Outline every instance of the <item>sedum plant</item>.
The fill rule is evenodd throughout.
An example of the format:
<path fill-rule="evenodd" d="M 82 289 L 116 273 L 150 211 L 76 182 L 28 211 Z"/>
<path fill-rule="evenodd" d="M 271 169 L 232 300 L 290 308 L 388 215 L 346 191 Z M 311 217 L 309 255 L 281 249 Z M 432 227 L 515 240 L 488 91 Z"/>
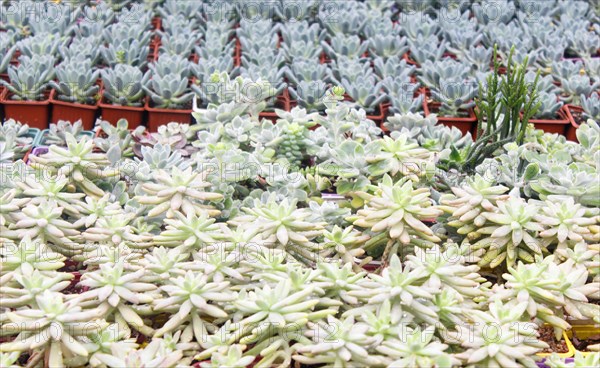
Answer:
<path fill-rule="evenodd" d="M 42 349 L 47 355 L 48 366 L 57 367 L 64 366 L 63 355 L 88 356 L 88 352 L 82 342 L 82 338 L 100 330 L 106 325 L 105 321 L 100 319 L 102 311 L 98 309 L 83 310 L 76 299 L 65 301 L 65 297 L 59 293 L 46 290 L 40 295 L 36 296 L 36 306 L 30 309 L 24 309 L 6 313 L 6 318 L 2 325 L 3 335 L 19 334 L 13 342 L 0 344 L 0 351 L 5 352 L 21 352 L 33 349 Z"/>
<path fill-rule="evenodd" d="M 379 184 L 375 196 L 362 191 L 355 194 L 365 201 L 365 207 L 357 212 L 356 216 L 352 216 L 354 225 L 369 229 L 374 232 L 384 232 L 392 239 L 397 239 L 403 244 L 409 244 L 412 235 L 436 242 L 440 240 L 427 225 L 421 221 L 434 219 L 443 212 L 433 206 L 429 198 L 430 194 L 429 190 L 425 188 L 415 189 L 413 184 L 407 177 L 395 182 L 386 174 Z"/>
<path fill-rule="evenodd" d="M 420 148 L 417 142 L 409 138 L 409 136 L 401 133 L 393 138 L 386 136 L 382 139 L 370 143 L 368 148 L 369 154 L 365 160 L 370 164 L 368 169 L 372 175 L 377 176 L 388 173 L 393 177 L 408 177 L 414 181 L 418 181 L 420 177 L 426 174 L 428 170 L 432 169 L 432 155 L 428 149 Z"/>
<path fill-rule="evenodd" d="M 175 166 L 170 171 L 162 170 L 155 171 L 152 176 L 154 181 L 141 184 L 141 190 L 143 194 L 136 197 L 136 200 L 141 204 L 155 206 L 148 211 L 148 216 L 153 217 L 158 216 L 166 212 L 168 217 L 174 217 L 174 211 L 182 211 L 185 215 L 194 214 L 201 215 L 204 211 L 208 210 L 210 214 L 218 214 L 218 211 L 212 209 L 212 207 L 202 203 L 208 201 L 214 202 L 223 199 L 222 194 L 205 191 L 204 188 L 210 187 L 211 183 L 204 181 L 208 172 L 193 172 L 191 166 L 183 170 Z"/>
<path fill-rule="evenodd" d="M 64 177 L 69 178 L 69 182 L 90 196 L 97 197 L 104 195 L 104 191 L 97 186 L 94 181 L 100 179 L 105 179 L 117 176 L 120 172 L 116 169 L 108 168 L 108 162 L 106 154 L 93 153 L 93 141 L 87 137 L 83 137 L 78 143 L 73 135 L 67 133 L 65 137 L 67 144 L 66 148 L 59 147 L 55 145 L 49 146 L 49 152 L 41 156 L 33 156 L 30 158 L 32 166 L 38 170 L 47 170 L 58 177 Z"/>
<path fill-rule="evenodd" d="M 468 367 L 491 366 L 535 366 L 534 354 L 547 347 L 547 344 L 537 339 L 537 326 L 530 322 L 521 322 L 521 318 L 527 307 L 527 303 L 521 303 L 514 305 L 504 305 L 498 300 L 489 304 L 489 311 L 473 310 L 472 315 L 475 323 L 471 325 L 458 325 L 458 338 L 465 351 L 456 356 Z M 467 335 L 467 331 L 471 331 L 469 337 Z"/>

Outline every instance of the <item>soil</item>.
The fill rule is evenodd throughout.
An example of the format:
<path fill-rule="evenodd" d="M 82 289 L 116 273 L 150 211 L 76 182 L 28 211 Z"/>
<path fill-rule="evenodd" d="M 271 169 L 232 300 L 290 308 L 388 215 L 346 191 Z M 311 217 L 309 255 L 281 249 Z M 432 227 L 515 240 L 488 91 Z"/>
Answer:
<path fill-rule="evenodd" d="M 578 111 L 571 109 L 570 111 L 576 124 L 580 125 L 586 121 L 587 120 L 583 117 L 583 113 L 582 111 Z"/>
<path fill-rule="evenodd" d="M 569 350 L 567 345 L 564 339 L 558 342 L 555 338 L 554 330 L 552 326 L 547 326 L 545 325 L 540 327 L 538 331 L 540 335 L 539 339 L 545 342 L 549 345 L 549 348 L 545 349 L 540 352 L 545 353 L 554 353 L 552 352 L 561 353 L 567 353 Z"/>
<path fill-rule="evenodd" d="M 587 346 L 592 345 L 600 344 L 600 334 L 593 336 L 588 337 L 590 338 L 584 339 L 578 339 L 574 330 L 573 333 L 572 342 L 577 351 L 583 352 L 587 352 L 588 351 Z"/>

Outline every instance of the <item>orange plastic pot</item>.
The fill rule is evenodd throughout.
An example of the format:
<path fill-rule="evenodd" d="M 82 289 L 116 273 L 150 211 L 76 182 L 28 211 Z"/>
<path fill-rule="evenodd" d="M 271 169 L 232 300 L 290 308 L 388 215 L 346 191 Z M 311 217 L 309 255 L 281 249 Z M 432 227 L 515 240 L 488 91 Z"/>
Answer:
<path fill-rule="evenodd" d="M 461 117 L 437 116 L 438 122 L 446 126 L 451 127 L 456 127 L 465 135 L 469 132 L 474 136 L 475 136 L 477 124 L 477 118 L 475 114 L 472 108 L 466 111 L 469 116 Z M 437 112 L 441 106 L 441 103 L 435 102 L 428 102 L 426 98 L 423 101 L 423 108 L 425 116 L 432 114 Z"/>
<path fill-rule="evenodd" d="M 146 98 L 146 103 L 144 108 L 147 113 L 147 122 L 146 127 L 149 132 L 156 132 L 159 126 L 167 124 L 171 122 L 175 122 L 189 124 L 191 123 L 192 113 L 192 109 L 164 109 L 152 107 L 150 102 L 150 98 Z"/>
<path fill-rule="evenodd" d="M 110 104 L 106 99 L 102 99 L 99 105 L 101 111 L 101 115 L 102 119 L 109 122 L 114 125 L 121 119 L 126 119 L 128 122 L 128 126 L 133 129 L 143 124 L 145 111 L 143 106 L 139 107 L 126 106 L 116 105 Z"/>
<path fill-rule="evenodd" d="M 95 123 L 99 104 L 98 100 L 94 105 L 89 105 L 62 101 L 55 98 L 57 93 L 53 89 L 50 96 L 52 107 L 51 123 L 56 123 L 61 120 L 73 122 L 81 119 L 84 130 L 92 130 Z"/>
<path fill-rule="evenodd" d="M 4 106 L 5 119 L 13 119 L 22 123 L 27 124 L 32 128 L 45 129 L 48 127 L 50 104 L 50 91 L 45 92 L 45 99 L 41 101 L 27 101 L 11 100 L 11 94 L 6 88 L 0 97 L 1 104 Z"/>

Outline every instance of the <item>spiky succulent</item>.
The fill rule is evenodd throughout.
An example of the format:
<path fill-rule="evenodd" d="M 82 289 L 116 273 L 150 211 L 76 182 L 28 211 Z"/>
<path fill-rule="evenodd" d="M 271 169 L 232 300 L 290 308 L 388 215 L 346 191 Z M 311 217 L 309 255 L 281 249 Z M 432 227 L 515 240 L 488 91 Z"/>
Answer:
<path fill-rule="evenodd" d="M 94 197 L 101 197 L 105 192 L 94 183 L 94 180 L 105 179 L 119 175 L 119 169 L 108 168 L 109 163 L 105 154 L 93 153 L 93 143 L 92 139 L 85 137 L 78 142 L 72 134 L 66 134 L 67 147 L 65 148 L 53 145 L 49 147 L 49 152 L 41 156 L 30 156 L 31 164 L 34 168 L 42 170 L 46 169 L 58 177 L 67 177 L 69 181 L 88 195 Z"/>
<path fill-rule="evenodd" d="M 35 298 L 36 306 L 29 309 L 23 309 L 6 313 L 6 317 L 1 326 L 2 335 L 11 335 L 18 334 L 15 340 L 11 342 L 0 344 L 0 352 L 21 352 L 33 349 L 40 349 L 48 354 L 48 366 L 64 366 L 62 351 L 69 354 L 86 357 L 89 355 L 82 342 L 82 338 L 100 330 L 107 324 L 104 320 L 99 319 L 102 315 L 102 311 L 98 309 L 83 310 L 76 299 L 66 301 L 62 294 L 46 290 Z"/>
<path fill-rule="evenodd" d="M 288 200 L 287 198 L 279 203 L 274 195 L 269 195 L 262 201 L 259 199 L 255 199 L 252 207 L 243 207 L 242 210 L 247 214 L 236 217 L 228 222 L 235 226 L 239 226 L 261 232 L 264 240 L 272 238 L 284 246 L 291 244 L 306 245 L 308 246 L 311 240 L 322 234 L 324 223 L 316 222 L 312 223 L 305 220 L 311 215 L 309 211 L 305 209 L 297 208 L 297 199 Z"/>
<path fill-rule="evenodd" d="M 159 337 L 166 333 L 175 330 L 187 321 L 187 334 L 193 333 L 197 341 L 203 342 L 209 330 L 215 329 L 207 319 L 226 318 L 228 314 L 219 305 L 236 300 L 236 295 L 229 290 L 229 282 L 225 281 L 219 282 L 214 282 L 205 274 L 195 274 L 189 270 L 185 275 L 170 279 L 166 284 L 160 287 L 169 297 L 155 301 L 154 309 L 161 311 L 172 311 L 173 315 L 162 327 L 155 332 L 154 337 Z"/>
<path fill-rule="evenodd" d="M 545 248 L 543 242 L 537 239 L 537 235 L 544 230 L 543 225 L 534 218 L 541 208 L 537 203 L 512 196 L 505 200 L 497 201 L 497 210 L 484 212 L 480 215 L 486 220 L 473 232 L 467 237 L 471 240 L 480 239 L 472 245 L 471 250 L 485 249 L 485 254 L 479 263 L 480 266 L 488 265 L 494 268 L 505 262 L 508 267 L 514 265 L 518 259 L 528 262 L 533 262 L 535 254 L 541 256 Z"/>
<path fill-rule="evenodd" d="M 399 174 L 402 176 L 406 176 L 416 181 L 428 171 L 433 169 L 433 156 L 429 150 L 419 147 L 419 144 L 404 134 L 400 134 L 394 138 L 386 136 L 381 140 L 374 141 L 368 146 L 374 146 L 365 148 L 371 153 L 366 158 L 367 162 L 370 164 L 368 168 L 372 175 L 377 176 L 388 173 L 394 178 Z"/>
<path fill-rule="evenodd" d="M 521 322 L 521 318 L 527 307 L 527 303 L 521 303 L 514 305 L 504 305 L 498 300 L 489 305 L 489 311 L 473 310 L 472 317 L 475 323 L 467 325 L 458 325 L 458 336 L 465 351 L 456 356 L 464 362 L 467 367 L 494 366 L 504 367 L 513 366 L 535 366 L 534 354 L 549 346 L 537 338 L 537 325 L 530 322 Z"/>
<path fill-rule="evenodd" d="M 109 263 L 101 264 L 98 269 L 84 274 L 80 283 L 90 289 L 79 296 L 80 298 L 104 313 L 115 315 L 115 320 L 123 330 L 129 325 L 141 332 L 147 334 L 152 330 L 145 325 L 135 308 L 139 305 L 149 304 L 154 300 L 151 291 L 158 289 L 155 285 L 145 282 L 144 277 L 146 272 L 144 268 L 133 272 L 127 271 L 124 264 L 125 260 L 121 259 L 116 263 Z"/>
<path fill-rule="evenodd" d="M 433 206 L 429 198 L 430 194 L 429 189 L 425 188 L 415 189 L 412 182 L 408 178 L 404 178 L 394 183 L 390 176 L 385 175 L 379 184 L 376 194 L 372 195 L 365 192 L 358 192 L 357 195 L 365 200 L 365 208 L 358 211 L 353 221 L 354 225 L 370 229 L 374 232 L 386 232 L 391 239 L 397 239 L 404 244 L 410 243 L 412 236 L 420 237 L 434 242 L 441 241 L 426 224 L 421 221 L 426 220 L 433 220 L 443 212 Z"/>
<path fill-rule="evenodd" d="M 146 194 L 135 198 L 143 205 L 154 205 L 149 211 L 147 215 L 151 217 L 158 216 L 166 212 L 167 217 L 174 217 L 174 211 L 181 211 L 185 214 L 200 214 L 206 210 L 211 214 L 217 215 L 218 211 L 214 210 L 212 206 L 202 203 L 221 200 L 223 196 L 222 194 L 204 191 L 204 188 L 208 187 L 212 184 L 204 181 L 208 173 L 206 172 L 193 172 L 191 166 L 184 170 L 177 167 L 172 167 L 170 171 L 162 170 L 158 170 L 153 173 L 154 182 L 148 182 L 141 184 L 142 193 Z"/>

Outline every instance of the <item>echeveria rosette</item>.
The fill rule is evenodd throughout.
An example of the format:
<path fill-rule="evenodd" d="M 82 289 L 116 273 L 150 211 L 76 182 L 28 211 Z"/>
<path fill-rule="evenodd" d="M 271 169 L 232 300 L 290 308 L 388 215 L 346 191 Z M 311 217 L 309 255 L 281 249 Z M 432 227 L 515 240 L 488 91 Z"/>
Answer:
<path fill-rule="evenodd" d="M 544 226 L 534 219 L 539 212 L 541 207 L 533 201 L 526 201 L 522 198 L 510 196 L 509 200 L 497 201 L 498 210 L 494 212 L 486 212 L 481 214 L 487 221 L 485 225 L 476 230 L 476 235 L 485 237 L 473 244 L 473 249 L 486 248 L 486 253 L 479 262 L 479 266 L 489 266 L 494 268 L 505 262 L 507 266 L 513 266 L 518 259 L 528 262 L 533 262 L 535 256 L 541 256 L 544 250 L 542 242 L 537 239 L 537 235 L 544 230 Z"/>
<path fill-rule="evenodd" d="M 66 190 L 69 183 L 68 177 L 58 177 L 47 180 L 41 178 L 35 175 L 27 175 L 23 181 L 15 182 L 22 192 L 22 196 L 27 197 L 28 203 L 39 205 L 44 199 L 53 200 L 60 206 L 64 208 L 65 212 L 73 216 L 80 215 L 77 206 L 82 198 L 87 196 L 83 193 L 70 193 Z"/>
<path fill-rule="evenodd" d="M 468 259 L 461 254 L 460 248 L 456 244 L 450 243 L 442 250 L 438 244 L 429 249 L 415 248 L 415 254 L 406 256 L 407 261 L 406 265 L 420 274 L 426 280 L 425 284 L 429 286 L 433 289 L 450 288 L 458 292 L 461 300 L 475 298 L 485 296 L 484 291 L 480 286 L 487 280 L 478 274 L 479 267 L 475 265 L 466 265 Z"/>
<path fill-rule="evenodd" d="M 206 274 L 195 274 L 191 271 L 187 271 L 184 276 L 169 279 L 168 283 L 159 288 L 169 296 L 155 301 L 154 309 L 159 311 L 164 310 L 172 313 L 172 317 L 159 329 L 155 332 L 154 337 L 160 337 L 167 332 L 173 331 L 187 322 L 188 333 L 193 333 L 198 342 L 202 342 L 208 332 L 207 325 L 211 331 L 215 328 L 211 324 L 201 317 L 205 316 L 212 319 L 227 318 L 228 314 L 217 304 L 235 301 L 236 294 L 229 290 L 229 282 L 225 281 L 219 282 L 212 282 Z"/>
<path fill-rule="evenodd" d="M 489 305 L 489 311 L 472 310 L 468 316 L 474 320 L 475 324 L 463 324 L 457 325 L 457 332 L 456 336 L 465 350 L 455 356 L 463 361 L 466 367 L 473 368 L 485 366 L 490 367 L 514 367 L 519 366 L 536 367 L 535 354 L 548 347 L 546 343 L 538 339 L 537 325 L 531 322 L 520 322 L 527 307 L 527 303 L 521 303 L 514 305 L 505 305 L 497 300 Z"/>
<path fill-rule="evenodd" d="M 175 166 L 170 171 L 160 170 L 155 171 L 153 176 L 154 182 L 148 182 L 141 184 L 141 188 L 145 195 L 135 197 L 140 204 L 152 206 L 147 215 L 153 217 L 158 216 L 166 212 L 167 217 L 174 217 L 174 211 L 180 211 L 187 215 L 192 214 L 200 214 L 206 210 L 210 215 L 218 215 L 219 211 L 215 210 L 209 205 L 203 204 L 203 202 L 218 201 L 224 199 L 222 194 L 204 191 L 204 189 L 211 186 L 211 183 L 204 180 L 208 172 L 194 172 L 190 166 L 186 170 L 182 170 Z"/>
<path fill-rule="evenodd" d="M 222 368 L 220 367 L 238 368 L 249 367 L 256 357 L 252 355 L 244 355 L 243 351 L 246 345 L 235 344 L 226 348 L 218 350 L 211 355 L 211 361 L 199 363 L 201 368 Z"/>
<path fill-rule="evenodd" d="M 142 349 L 130 349 L 129 343 L 123 342 L 119 342 L 112 345 L 109 354 L 103 353 L 96 354 L 96 358 L 103 364 L 110 368 L 121 368 L 125 367 L 132 368 L 176 368 L 184 354 L 180 350 L 172 351 L 166 347 L 163 339 L 155 338 L 147 345 Z"/>
<path fill-rule="evenodd" d="M 412 236 L 420 237 L 433 242 L 441 241 L 422 220 L 434 220 L 443 212 L 432 205 L 429 189 L 425 188 L 414 189 L 412 182 L 406 178 L 400 180 L 394 183 L 390 176 L 385 175 L 379 185 L 374 196 L 365 192 L 358 192 L 357 195 L 365 199 L 366 205 L 364 209 L 359 210 L 352 224 L 365 228 L 369 228 L 374 232 L 386 232 L 391 239 L 397 239 L 404 244 L 410 243 Z"/>
<path fill-rule="evenodd" d="M 1 285 L 17 273 L 23 273 L 23 267 L 26 265 L 31 265 L 33 269 L 48 272 L 55 271 L 63 267 L 66 257 L 59 253 L 53 251 L 44 243 L 40 241 L 32 241 L 28 235 L 25 235 L 21 241 L 17 244 L 10 243 L 4 244 L 0 247 L 0 274 L 2 274 Z M 10 277 L 4 277 L 8 274 L 12 274 Z"/>
<path fill-rule="evenodd" d="M 10 335 L 19 334 L 14 341 L 0 344 L 0 352 L 23 352 L 28 350 L 39 349 L 45 351 L 48 355 L 48 367 L 64 367 L 63 352 L 78 356 L 87 357 L 89 354 L 83 343 L 82 337 L 90 335 L 104 328 L 107 324 L 104 320 L 100 319 L 103 315 L 103 311 L 97 308 L 83 310 L 76 298 L 66 301 L 63 294 L 47 290 L 36 296 L 36 307 L 7 312 L 1 327 L 2 335 Z"/>
<path fill-rule="evenodd" d="M 243 207 L 242 209 L 247 215 L 241 215 L 229 221 L 229 223 L 235 226 L 251 229 L 255 227 L 258 231 L 262 232 L 262 236 L 265 240 L 273 236 L 281 245 L 285 246 L 289 243 L 294 243 L 300 245 L 309 245 L 311 240 L 322 234 L 325 224 L 320 222 L 310 222 L 306 220 L 312 215 L 307 209 L 297 208 L 298 199 L 294 199 L 288 200 L 287 198 L 280 202 L 277 201 L 276 196 L 273 194 L 266 199 L 266 203 L 256 199 L 253 207 Z"/>
<path fill-rule="evenodd" d="M 79 142 L 71 134 L 67 133 L 65 139 L 67 143 L 67 147 L 65 148 L 54 145 L 49 146 L 49 152 L 40 156 L 30 155 L 31 166 L 40 170 L 51 169 L 54 174 L 59 178 L 69 178 L 69 183 L 73 184 L 89 196 L 96 197 L 100 197 L 104 195 L 104 191 L 97 186 L 93 181 L 102 180 L 121 175 L 118 169 L 108 168 L 109 162 L 105 153 L 93 153 L 94 144 L 92 140 L 87 137 L 83 137 Z"/>
<path fill-rule="evenodd" d="M 0 302 L 0 306 L 4 308 L 19 308 L 31 306 L 36 306 L 36 297 L 46 290 L 56 292 L 60 292 L 70 285 L 73 275 L 69 273 L 54 272 L 44 273 L 34 269 L 30 264 L 24 263 L 21 267 L 21 273 L 14 273 L 13 277 L 14 283 L 6 283 L 0 287 L 0 295 L 2 295 Z"/>

